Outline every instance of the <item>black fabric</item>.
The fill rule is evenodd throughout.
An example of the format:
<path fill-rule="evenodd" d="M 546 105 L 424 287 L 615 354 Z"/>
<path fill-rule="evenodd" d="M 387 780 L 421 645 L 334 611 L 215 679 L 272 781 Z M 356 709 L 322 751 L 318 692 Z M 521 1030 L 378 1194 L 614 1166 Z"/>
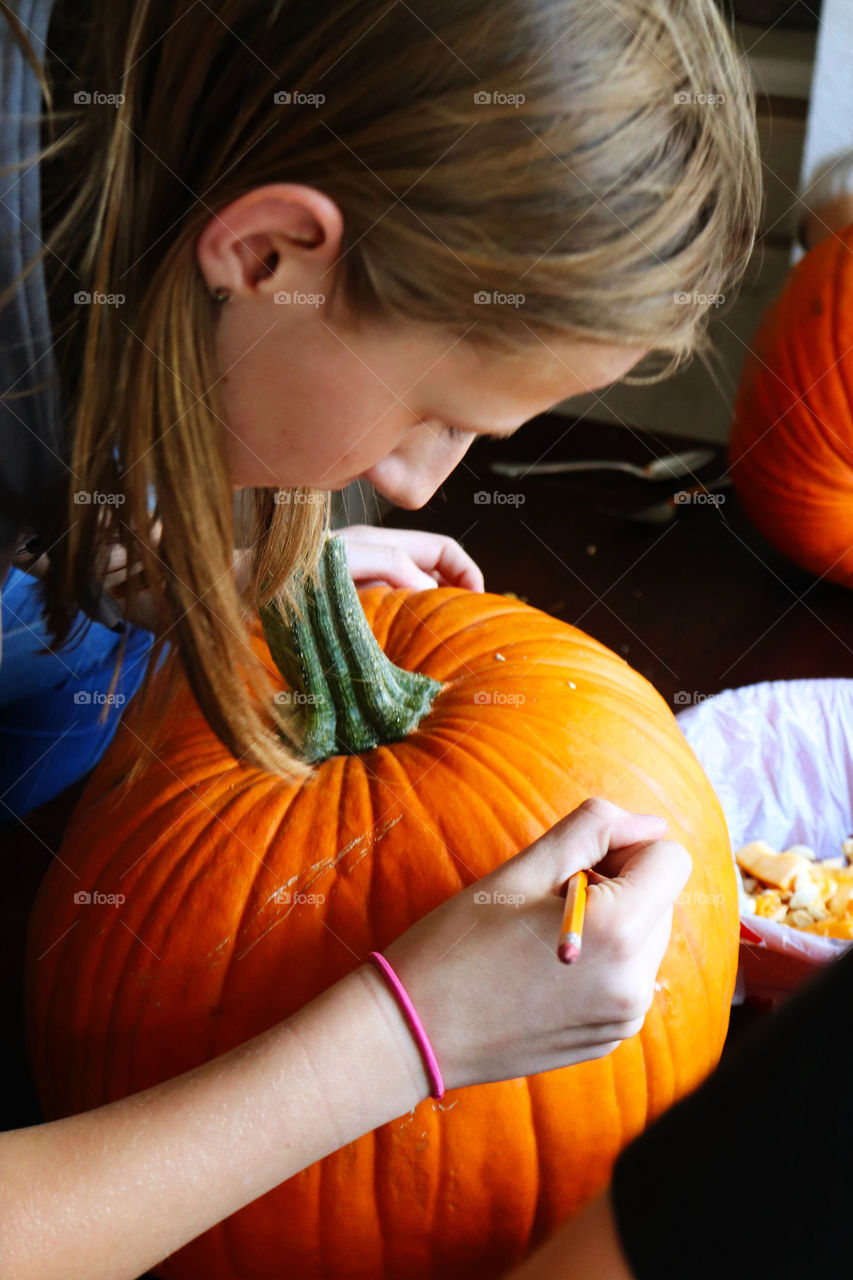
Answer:
<path fill-rule="evenodd" d="M 851 950 L 744 1037 L 720 1067 L 699 1089 L 666 1112 L 622 1153 L 613 1172 L 612 1199 L 625 1254 L 638 1280 L 684 1275 L 692 1280 L 718 1280 L 724 1276 L 765 1277 L 781 1280 L 849 1275 L 853 1253 L 853 1174 L 850 1169 L 853 1126 L 853 954 Z"/>

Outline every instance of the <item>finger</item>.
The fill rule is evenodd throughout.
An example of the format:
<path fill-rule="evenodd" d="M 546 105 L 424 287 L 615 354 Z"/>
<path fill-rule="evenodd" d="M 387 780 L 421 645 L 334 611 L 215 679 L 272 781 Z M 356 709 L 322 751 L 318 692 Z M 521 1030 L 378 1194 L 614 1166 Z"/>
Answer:
<path fill-rule="evenodd" d="M 692 868 L 692 859 L 685 847 L 672 841 L 658 840 L 640 844 L 628 853 L 617 875 L 604 882 L 590 887 L 590 894 L 611 895 L 620 903 L 620 908 L 631 912 L 633 924 L 640 934 L 651 929 L 657 919 L 670 909 L 689 878 Z"/>
<path fill-rule="evenodd" d="M 347 541 L 346 546 L 348 567 L 355 584 L 360 585 L 367 581 L 381 581 L 395 588 L 436 589 L 437 582 L 420 569 L 403 549 L 395 546 Z"/>
<path fill-rule="evenodd" d="M 593 867 L 611 850 L 645 841 L 659 839 L 666 829 L 666 819 L 657 816 L 633 813 L 599 797 L 591 797 L 562 819 L 540 838 L 492 874 L 511 881 L 530 895 L 557 892 L 562 884 L 578 870 Z"/>
<path fill-rule="evenodd" d="M 435 567 L 439 575 L 439 581 L 444 584 L 479 592 L 484 591 L 484 577 L 480 568 L 458 543 L 450 538 L 441 550 L 438 561 Z"/>
<path fill-rule="evenodd" d="M 599 865 L 598 870 L 609 879 L 617 877 L 625 866 L 634 856 L 640 847 L 648 842 L 637 842 L 637 845 L 628 845 L 610 850 Z"/>
<path fill-rule="evenodd" d="M 358 525 L 338 531 L 345 539 L 373 545 L 388 545 L 397 546 L 405 550 L 417 566 L 426 573 L 435 574 L 440 585 L 455 586 L 478 591 L 484 590 L 483 574 L 475 562 L 456 540 L 446 535 L 417 530 L 397 529 Z"/>

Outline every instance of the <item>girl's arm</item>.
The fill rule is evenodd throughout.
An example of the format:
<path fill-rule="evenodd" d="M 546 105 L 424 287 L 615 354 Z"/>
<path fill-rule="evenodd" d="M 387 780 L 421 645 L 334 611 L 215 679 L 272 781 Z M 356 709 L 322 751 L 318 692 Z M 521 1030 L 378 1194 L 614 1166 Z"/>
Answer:
<path fill-rule="evenodd" d="M 197 1235 L 289 1177 L 347 1143 L 414 1108 L 430 1091 L 421 1056 L 394 998 L 372 966 L 366 965 L 344 978 L 288 1020 L 209 1063 L 158 1086 L 96 1110 L 50 1123 L 0 1134 L 0 1274 L 20 1280 L 131 1280 Z"/>

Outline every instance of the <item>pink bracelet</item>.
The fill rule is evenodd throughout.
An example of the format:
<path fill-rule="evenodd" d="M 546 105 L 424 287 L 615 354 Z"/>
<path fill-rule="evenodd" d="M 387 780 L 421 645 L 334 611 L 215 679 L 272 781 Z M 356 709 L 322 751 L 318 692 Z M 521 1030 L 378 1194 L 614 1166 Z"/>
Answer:
<path fill-rule="evenodd" d="M 416 1041 L 425 1061 L 430 1079 L 432 1097 L 439 1101 L 444 1095 L 444 1085 L 439 1066 L 430 1042 L 416 1011 L 404 987 L 385 957 L 375 951 L 369 953 L 367 957 L 382 973 L 391 987 L 406 1017 Z"/>

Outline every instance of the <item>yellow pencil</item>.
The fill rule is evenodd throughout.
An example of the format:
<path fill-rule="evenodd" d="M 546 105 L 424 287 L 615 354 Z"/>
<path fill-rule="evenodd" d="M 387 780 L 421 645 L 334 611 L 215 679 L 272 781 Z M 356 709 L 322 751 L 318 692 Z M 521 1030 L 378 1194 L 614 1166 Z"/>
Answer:
<path fill-rule="evenodd" d="M 587 894 L 588 877 L 586 871 L 581 870 L 570 877 L 567 883 L 566 899 L 562 923 L 562 928 L 557 950 L 558 959 L 567 964 L 574 962 L 580 956 L 582 941 L 582 934 Z"/>

